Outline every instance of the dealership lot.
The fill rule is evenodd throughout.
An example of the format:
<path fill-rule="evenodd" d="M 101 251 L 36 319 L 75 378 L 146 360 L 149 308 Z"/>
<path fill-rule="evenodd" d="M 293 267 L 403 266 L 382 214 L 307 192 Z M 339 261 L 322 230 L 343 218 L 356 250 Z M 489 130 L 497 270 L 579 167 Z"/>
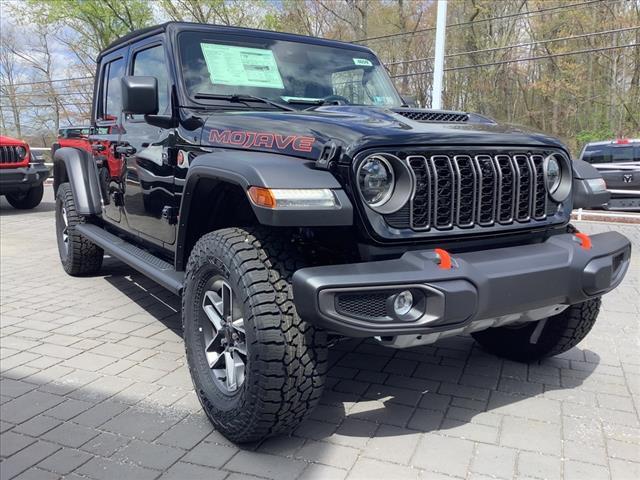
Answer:
<path fill-rule="evenodd" d="M 18 212 L 2 201 L 0 208 L 1 341 L 0 427 L 0 478 L 125 478 L 289 479 L 301 478 L 504 479 L 625 479 L 640 478 L 640 332 L 640 225 L 576 224 L 588 234 L 615 228 L 631 238 L 635 247 L 631 268 L 622 286 L 607 296 L 598 322 L 587 340 L 564 355 L 530 366 L 502 360 L 484 353 L 469 338 L 459 337 L 431 346 L 401 352 L 366 343 L 350 341 L 336 345 L 331 352 L 332 367 L 321 405 L 292 435 L 238 448 L 212 429 L 195 398 L 184 359 L 178 298 L 114 259 L 107 258 L 100 276 L 80 279 L 67 276 L 60 267 L 54 233 L 52 192 L 48 186 L 43 203 L 34 211 Z"/>

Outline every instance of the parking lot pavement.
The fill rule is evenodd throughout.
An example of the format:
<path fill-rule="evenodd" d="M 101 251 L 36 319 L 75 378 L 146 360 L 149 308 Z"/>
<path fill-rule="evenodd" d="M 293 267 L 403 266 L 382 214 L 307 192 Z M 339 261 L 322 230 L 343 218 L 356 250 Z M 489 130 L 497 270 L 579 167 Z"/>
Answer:
<path fill-rule="evenodd" d="M 178 299 L 119 262 L 107 258 L 100 276 L 79 279 L 67 276 L 60 267 L 53 229 L 53 203 L 49 189 L 44 203 L 34 211 L 16 212 L 3 201 L 0 207 L 1 298 L 0 469 L 1 480 L 66 478 L 121 479 L 246 479 L 258 477 L 277 479 L 492 479 L 640 479 L 640 362 L 639 347 L 640 285 L 640 226 L 579 225 L 586 233 L 616 228 L 633 238 L 635 251 L 632 266 L 623 285 L 604 299 L 604 309 L 594 329 L 583 343 L 564 355 L 528 366 L 484 354 L 470 338 L 459 337 L 428 347 L 402 351 L 389 350 L 367 342 L 344 342 L 332 348 L 330 378 L 320 406 L 294 434 L 239 448 L 214 431 L 202 413 L 193 391 L 184 359 Z"/>

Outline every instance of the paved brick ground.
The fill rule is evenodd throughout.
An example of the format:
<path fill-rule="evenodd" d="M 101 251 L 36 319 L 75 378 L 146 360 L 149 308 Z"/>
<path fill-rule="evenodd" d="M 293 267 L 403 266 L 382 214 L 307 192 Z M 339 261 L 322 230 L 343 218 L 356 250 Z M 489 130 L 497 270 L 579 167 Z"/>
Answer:
<path fill-rule="evenodd" d="M 239 449 L 213 430 L 201 413 L 184 364 L 177 298 L 115 260 L 107 259 L 101 277 L 77 279 L 66 276 L 59 265 L 53 231 L 53 205 L 49 191 L 48 200 L 32 212 L 14 212 L 3 200 L 0 209 L 1 247 L 1 404 L 0 479 L 98 478 L 244 480 L 259 477 L 278 479 L 453 479 L 640 479 L 640 366 L 638 321 L 640 310 L 640 261 L 638 253 L 623 286 L 605 298 L 605 308 L 592 334 L 576 349 L 543 363 L 526 366 L 486 355 L 468 338 L 456 338 L 434 346 L 406 351 L 392 351 L 368 343 L 346 342 L 332 349 L 330 379 L 320 407 L 294 434 Z M 640 227 L 628 226 L 619 229 L 633 238 L 636 250 L 640 249 Z M 591 224 L 580 227 L 593 233 L 610 227 Z"/>

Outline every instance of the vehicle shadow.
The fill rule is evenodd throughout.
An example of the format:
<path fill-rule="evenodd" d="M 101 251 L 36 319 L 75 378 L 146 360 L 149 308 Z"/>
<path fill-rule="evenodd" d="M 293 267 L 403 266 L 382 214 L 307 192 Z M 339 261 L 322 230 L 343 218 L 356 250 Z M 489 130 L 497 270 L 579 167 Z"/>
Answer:
<path fill-rule="evenodd" d="M 179 337 L 182 337 L 181 312 L 181 299 L 150 279 L 115 258 L 105 255 L 100 274 L 105 280 L 152 316 L 163 324 Z"/>
<path fill-rule="evenodd" d="M 55 211 L 55 201 L 52 201 L 44 199 L 38 206 L 30 210 L 26 210 L 16 209 L 9 204 L 3 195 L 0 199 L 0 216 L 5 217 L 9 217 L 21 215 L 28 215 Z"/>
<path fill-rule="evenodd" d="M 560 421 L 559 400 L 572 395 L 572 389 L 580 386 L 598 366 L 601 357 L 591 350 L 576 348 L 560 356 L 529 364 L 508 361 L 484 352 L 470 337 L 460 336 L 443 340 L 435 344 L 397 351 L 380 345 L 373 340 L 356 339 L 341 341 L 331 346 L 329 354 L 329 368 L 325 389 L 318 407 L 291 437 L 277 437 L 255 444 L 243 445 L 244 449 L 263 451 L 284 455 L 290 449 L 293 438 L 334 441 L 333 438 L 360 438 L 410 435 L 423 432 L 440 432 L 457 436 L 483 435 L 483 430 L 496 429 L 501 414 L 552 422 Z M 108 282 L 160 321 L 178 336 L 182 335 L 180 315 L 181 299 L 114 258 L 106 258 L 102 272 Z M 570 370 L 570 360 L 588 358 L 589 362 L 581 361 L 581 370 Z"/>

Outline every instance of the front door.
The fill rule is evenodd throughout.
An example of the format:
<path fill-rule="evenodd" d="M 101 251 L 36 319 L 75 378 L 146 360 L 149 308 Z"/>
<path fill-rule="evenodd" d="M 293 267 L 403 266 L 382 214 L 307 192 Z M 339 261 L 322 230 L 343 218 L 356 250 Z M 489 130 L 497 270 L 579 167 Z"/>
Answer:
<path fill-rule="evenodd" d="M 174 167 L 167 162 L 167 151 L 170 134 L 169 130 L 150 125 L 145 120 L 143 115 L 132 115 L 126 114 L 124 120 L 118 150 L 125 163 L 124 209 L 129 227 L 137 231 L 144 238 L 159 244 L 174 244 L 176 227 L 171 219 L 176 200 L 174 194 Z M 154 37 L 132 47 L 129 54 L 129 75 L 140 76 L 152 76 L 158 79 L 159 114 L 170 114 L 170 84 L 165 55 L 164 46 L 159 38 Z"/>

